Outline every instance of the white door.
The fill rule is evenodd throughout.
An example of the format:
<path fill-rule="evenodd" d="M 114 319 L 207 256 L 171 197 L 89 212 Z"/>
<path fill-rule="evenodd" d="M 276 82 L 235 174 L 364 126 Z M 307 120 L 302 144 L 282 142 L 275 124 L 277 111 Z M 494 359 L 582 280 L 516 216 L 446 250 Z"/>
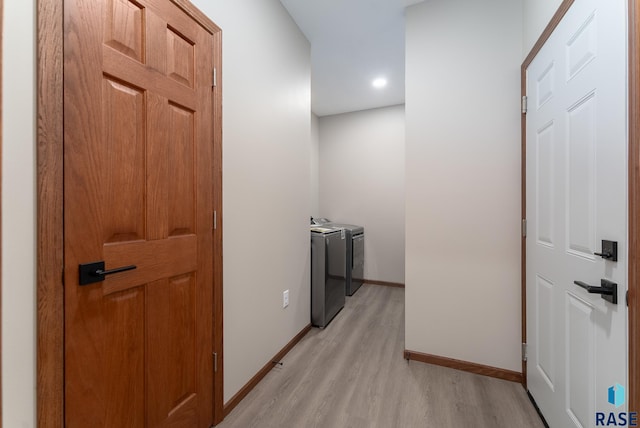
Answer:
<path fill-rule="evenodd" d="M 608 402 L 610 386 L 622 396 L 616 384 L 627 387 L 627 309 L 625 300 L 627 272 L 627 127 L 626 0 L 577 0 L 527 70 L 527 219 L 528 223 L 526 277 L 527 301 L 528 387 L 551 428 L 596 427 L 596 412 L 626 412 L 626 402 L 618 407 Z M 593 286 L 601 286 L 601 278 L 617 283 L 617 305 L 606 301 L 598 294 L 593 294 L 573 283 L 578 280 Z M 593 254 L 600 251 L 602 239 L 618 242 L 618 262 L 610 261 Z"/>

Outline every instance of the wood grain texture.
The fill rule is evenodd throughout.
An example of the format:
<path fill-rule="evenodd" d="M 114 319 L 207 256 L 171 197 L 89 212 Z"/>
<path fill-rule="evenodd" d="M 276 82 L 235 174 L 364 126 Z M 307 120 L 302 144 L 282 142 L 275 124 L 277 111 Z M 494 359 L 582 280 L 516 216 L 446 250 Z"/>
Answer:
<path fill-rule="evenodd" d="M 629 344 L 629 410 L 639 412 L 640 408 L 640 340 L 638 336 L 640 332 L 640 192 L 640 49 L 640 0 L 629 0 L 629 144 L 629 269 L 628 276 Z"/>
<path fill-rule="evenodd" d="M 63 0 L 37 0 L 38 54 L 38 221 L 37 336 L 37 419 L 39 427 L 62 427 L 64 423 L 64 402 L 63 303 L 64 297 L 62 284 L 63 248 L 62 182 L 63 134 Z M 216 313 L 214 317 L 215 341 L 219 356 L 219 368 L 222 364 L 222 252 L 221 248 L 222 236 L 220 231 L 215 237 L 220 246 L 215 249 L 214 263 L 217 268 L 214 283 L 216 294 L 213 298 Z M 214 54 L 220 75 L 221 46 L 220 29 L 186 0 L 174 0 L 175 4 L 214 36 L 216 44 Z M 214 102 L 216 130 L 214 144 L 216 169 L 220 177 L 214 184 L 214 190 L 220 203 L 222 162 L 221 153 L 221 86 L 219 82 Z M 218 415 L 222 415 L 222 369 L 216 373 L 215 400 Z M 127 32 L 119 32 L 119 38 L 125 41 L 139 40 Z M 221 214 L 221 203 L 217 204 L 219 217 Z M 153 61 L 153 56 L 148 56 L 148 60 Z M 210 218 L 207 214 L 207 224 Z"/>
<path fill-rule="evenodd" d="M 196 7 L 188 0 L 171 0 L 171 2 L 177 6 L 185 12 L 189 16 L 201 25 L 205 29 L 211 34 L 214 35 L 221 32 L 221 29 L 206 15 Z"/>
<path fill-rule="evenodd" d="M 3 51 L 2 46 L 3 24 L 3 13 L 4 7 L 3 0 L 0 0 L 0 177 L 2 177 L 2 149 L 3 143 L 2 120 L 2 59 Z M 1 231 L 2 217 L 2 184 L 0 179 L 0 308 L 2 305 L 2 249 L 2 235 Z M 2 341 L 1 328 L 2 311 L 0 310 L 0 361 L 2 361 L 2 349 L 1 345 Z M 0 428 L 2 427 L 2 392 L 0 387 Z M 2 385 L 2 378 L 0 372 L 0 385 Z"/>
<path fill-rule="evenodd" d="M 527 95 L 526 76 L 527 69 L 533 60 L 542 48 L 571 6 L 575 0 L 564 0 L 560 5 L 541 35 L 534 45 L 521 66 L 521 94 L 523 97 Z M 526 198 L 527 194 L 526 181 L 526 166 L 527 162 L 526 153 L 527 144 L 526 137 L 526 114 L 521 112 L 521 220 L 526 219 Z M 521 240 L 521 289 L 522 343 L 527 343 L 527 323 L 526 276 L 526 237 L 523 236 Z M 522 384 L 527 389 L 527 361 L 522 361 Z"/>
<path fill-rule="evenodd" d="M 521 330 L 522 343 L 527 343 L 527 329 L 526 286 L 526 237 L 522 233 L 521 242 Z M 521 112 L 521 221 L 525 222 L 527 213 L 526 194 L 526 175 L 527 171 L 526 164 L 526 114 Z M 521 68 L 521 97 L 526 96 L 526 69 L 523 64 Z M 522 360 L 522 382 L 524 387 L 527 388 L 527 362 Z"/>
<path fill-rule="evenodd" d="M 275 362 L 280 362 L 284 357 L 296 344 L 300 342 L 311 329 L 311 324 L 308 324 L 295 336 L 248 381 L 224 406 L 224 413 L 225 417 L 237 407 L 240 403 L 259 383 L 276 365 Z"/>
<path fill-rule="evenodd" d="M 445 357 L 427 354 L 408 350 L 404 350 L 404 359 L 418 361 L 430 364 L 438 365 L 454 369 L 465 371 L 476 374 L 505 380 L 515 382 L 522 383 L 522 373 L 504 369 L 497 368 L 471 362 L 463 361 Z"/>
<path fill-rule="evenodd" d="M 63 160 L 63 54 L 62 50 L 63 28 L 63 2 L 59 0 L 38 0 L 37 11 L 37 61 L 38 65 L 37 82 L 38 86 L 37 101 L 38 134 L 37 147 L 37 203 L 38 207 L 37 222 L 37 423 L 39 428 L 51 428 L 64 426 L 63 391 L 64 368 L 63 361 L 63 296 L 62 278 L 63 260 Z"/>
<path fill-rule="evenodd" d="M 121 1 L 65 0 L 64 85 L 65 350 L 65 419 L 67 426 L 173 426 L 209 427 L 213 422 L 213 171 L 213 125 L 210 119 L 213 115 L 213 96 L 211 88 L 213 37 L 174 4 L 160 0 Z M 107 277 L 104 282 L 78 287 L 78 264 L 103 259 L 107 269 L 135 264 L 136 270 Z M 152 64 L 145 62 L 149 51 Z"/>
<path fill-rule="evenodd" d="M 433 365 L 410 362 L 403 359 L 404 339 L 404 307 L 405 291 L 399 288 L 372 285 L 362 288 L 347 300 L 345 307 L 325 330 L 313 328 L 282 360 L 283 366 L 274 367 L 265 377 L 225 419 L 218 427 L 274 427 L 336 427 L 369 428 L 409 427 L 542 428 L 542 424 L 524 389 L 516 383 Z"/>
<path fill-rule="evenodd" d="M 219 423 L 224 417 L 223 405 L 224 395 L 223 381 L 224 365 L 223 338 L 223 209 L 222 191 L 223 187 L 222 164 L 223 155 L 222 148 L 222 104 L 223 82 L 222 49 L 222 33 L 218 28 L 213 35 L 213 60 L 214 66 L 217 71 L 217 84 L 213 89 L 213 200 L 216 224 L 213 233 L 214 252 L 213 256 L 214 282 L 214 290 L 213 303 L 214 307 L 213 320 L 213 341 L 214 351 L 217 356 L 217 369 L 214 374 L 214 423 Z"/>
<path fill-rule="evenodd" d="M 384 286 L 400 288 L 405 288 L 405 284 L 401 283 L 390 282 L 384 281 L 375 280 L 363 279 L 363 284 L 379 285 Z"/>

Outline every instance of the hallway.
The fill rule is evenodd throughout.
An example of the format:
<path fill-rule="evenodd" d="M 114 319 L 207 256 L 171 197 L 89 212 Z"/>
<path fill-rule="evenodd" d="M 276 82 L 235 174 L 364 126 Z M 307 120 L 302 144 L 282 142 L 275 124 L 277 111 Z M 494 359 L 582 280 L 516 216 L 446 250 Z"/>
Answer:
<path fill-rule="evenodd" d="M 439 428 L 468 426 L 492 428 L 509 427 L 544 427 L 523 388 L 518 384 L 441 367 L 404 360 L 404 289 L 365 284 L 353 297 L 348 299 L 345 307 L 325 330 L 313 329 L 283 360 L 283 366 L 277 366 L 264 379 L 231 413 L 219 427 L 328 428 L 357 427 L 430 427 Z"/>

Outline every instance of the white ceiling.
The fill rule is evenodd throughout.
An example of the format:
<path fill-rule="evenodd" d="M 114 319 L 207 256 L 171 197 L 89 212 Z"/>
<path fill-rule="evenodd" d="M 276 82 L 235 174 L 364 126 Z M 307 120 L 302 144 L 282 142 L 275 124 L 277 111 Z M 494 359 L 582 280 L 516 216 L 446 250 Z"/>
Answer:
<path fill-rule="evenodd" d="M 404 103 L 405 96 L 404 91 L 405 34 L 404 7 L 424 1 L 422 0 L 280 0 L 311 43 L 312 69 L 312 111 L 321 116 L 400 104 Z M 389 84 L 383 89 L 372 88 L 371 81 L 378 77 L 385 77 Z"/>

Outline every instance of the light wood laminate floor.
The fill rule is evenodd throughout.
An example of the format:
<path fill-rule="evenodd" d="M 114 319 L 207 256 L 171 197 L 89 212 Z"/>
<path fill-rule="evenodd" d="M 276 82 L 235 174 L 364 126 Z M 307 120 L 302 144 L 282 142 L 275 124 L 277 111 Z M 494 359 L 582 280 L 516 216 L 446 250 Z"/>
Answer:
<path fill-rule="evenodd" d="M 338 428 L 404 427 L 408 428 L 429 427 L 439 428 L 456 427 L 493 428 L 544 427 L 521 384 L 472 374 L 404 359 L 404 289 L 370 285 L 365 285 L 348 300 L 346 306 L 324 330 L 314 328 L 282 359 L 283 365 L 275 367 L 218 427 L 243 427 L 304 428 L 309 427 Z"/>

